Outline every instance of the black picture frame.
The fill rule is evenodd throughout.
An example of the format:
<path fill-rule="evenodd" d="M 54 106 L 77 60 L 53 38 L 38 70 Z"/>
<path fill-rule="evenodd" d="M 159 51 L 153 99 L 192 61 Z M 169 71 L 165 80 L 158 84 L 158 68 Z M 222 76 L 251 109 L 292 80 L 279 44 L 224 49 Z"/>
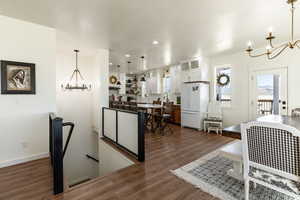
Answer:
<path fill-rule="evenodd" d="M 35 64 L 33 63 L 17 62 L 13 61 L 1 60 L 1 94 L 24 94 L 22 95 L 31 94 L 36 94 L 36 81 Z M 15 68 L 16 69 L 20 68 L 20 70 L 25 69 L 31 73 L 29 73 L 30 79 L 30 88 L 26 88 L 23 90 L 22 88 L 17 89 L 17 85 L 15 90 L 9 86 L 10 77 L 8 77 L 9 67 Z"/>

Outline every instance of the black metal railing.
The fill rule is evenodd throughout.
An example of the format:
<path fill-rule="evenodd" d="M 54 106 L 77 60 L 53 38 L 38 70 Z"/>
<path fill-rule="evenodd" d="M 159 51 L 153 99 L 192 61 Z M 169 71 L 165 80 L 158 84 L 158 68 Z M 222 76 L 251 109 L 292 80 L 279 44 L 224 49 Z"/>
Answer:
<path fill-rule="evenodd" d="M 273 100 L 267 99 L 259 99 L 257 102 L 257 107 L 258 111 L 257 109 L 258 114 L 263 115 L 268 115 L 273 114 Z"/>
<path fill-rule="evenodd" d="M 88 154 L 86 154 L 86 157 L 89 159 L 93 160 L 95 162 L 99 163 L 99 160 Z"/>
<path fill-rule="evenodd" d="M 53 113 L 52 112 L 49 116 L 49 149 L 50 153 L 51 163 L 53 170 L 53 192 L 55 195 L 64 192 L 64 186 L 63 159 L 69 144 L 75 124 L 70 122 L 64 123 L 63 124 L 63 119 L 59 117 L 58 117 Z M 70 129 L 65 146 L 63 148 L 63 127 L 69 125 Z"/>
<path fill-rule="evenodd" d="M 111 108 L 103 108 L 102 111 L 102 133 L 103 137 L 107 139 L 117 146 L 136 157 L 138 161 L 143 162 L 145 161 L 145 131 L 144 127 L 145 121 L 145 113 L 141 112 L 128 111 Z M 119 130 L 120 119 L 118 117 L 120 113 L 125 113 L 135 115 L 137 115 L 137 128 L 136 126 L 137 134 L 137 141 L 131 141 L 137 145 L 137 152 L 133 152 L 133 150 L 127 147 L 119 141 L 119 137 L 121 133 L 122 135 L 122 130 Z M 105 120 L 110 120 L 105 118 L 105 111 L 113 111 L 115 114 L 115 128 L 116 132 L 112 134 L 114 134 L 115 138 L 113 139 L 105 134 Z M 129 127 L 132 124 L 128 124 Z"/>

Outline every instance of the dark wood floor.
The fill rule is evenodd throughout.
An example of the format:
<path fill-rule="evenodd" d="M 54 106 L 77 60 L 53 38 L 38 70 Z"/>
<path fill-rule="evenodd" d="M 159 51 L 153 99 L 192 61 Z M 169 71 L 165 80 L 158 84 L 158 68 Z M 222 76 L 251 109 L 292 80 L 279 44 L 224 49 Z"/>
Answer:
<path fill-rule="evenodd" d="M 216 200 L 215 198 L 207 194 L 187 183 L 179 179 L 169 172 L 170 170 L 178 168 L 193 161 L 233 140 L 231 138 L 214 135 L 210 135 L 189 129 L 182 129 L 177 126 L 173 126 L 174 134 L 169 136 L 163 136 L 148 134 L 146 136 L 146 162 L 142 164 L 138 164 L 108 175 L 104 177 L 95 179 L 81 185 L 76 186 L 61 195 L 55 197 L 50 194 L 51 189 L 49 185 L 51 181 L 49 163 L 47 159 L 42 160 L 18 166 L 0 169 L 0 200 L 33 200 L 40 199 L 63 200 L 139 200 L 143 199 L 150 200 L 150 199 L 157 200 Z"/>

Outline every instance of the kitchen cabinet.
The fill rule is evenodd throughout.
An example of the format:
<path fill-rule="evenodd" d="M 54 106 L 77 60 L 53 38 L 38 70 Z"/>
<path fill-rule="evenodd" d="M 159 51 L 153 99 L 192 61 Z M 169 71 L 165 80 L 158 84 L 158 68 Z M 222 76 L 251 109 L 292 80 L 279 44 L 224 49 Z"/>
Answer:
<path fill-rule="evenodd" d="M 181 106 L 179 105 L 173 105 L 172 110 L 172 122 L 176 124 L 181 124 Z"/>
<path fill-rule="evenodd" d="M 182 78 L 181 77 L 181 70 L 180 66 L 173 66 L 175 67 L 171 67 L 170 70 L 171 86 L 170 91 L 171 89 L 171 93 L 176 94 L 180 93 L 181 91 Z"/>

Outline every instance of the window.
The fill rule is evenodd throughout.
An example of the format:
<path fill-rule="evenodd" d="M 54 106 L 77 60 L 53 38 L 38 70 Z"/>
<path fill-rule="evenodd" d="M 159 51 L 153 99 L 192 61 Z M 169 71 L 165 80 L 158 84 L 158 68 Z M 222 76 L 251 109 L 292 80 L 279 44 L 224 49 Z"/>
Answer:
<path fill-rule="evenodd" d="M 224 67 L 218 67 L 217 66 L 215 75 L 216 85 L 215 90 L 216 88 L 215 95 L 216 93 L 215 97 L 217 101 L 220 101 L 223 106 L 228 107 L 226 106 L 231 106 L 232 95 L 231 80 L 231 75 L 232 71 L 231 67 L 227 66 Z"/>
<path fill-rule="evenodd" d="M 169 76 L 165 76 L 167 77 L 163 78 L 163 92 L 166 93 L 170 93 L 171 91 L 171 77 Z"/>

